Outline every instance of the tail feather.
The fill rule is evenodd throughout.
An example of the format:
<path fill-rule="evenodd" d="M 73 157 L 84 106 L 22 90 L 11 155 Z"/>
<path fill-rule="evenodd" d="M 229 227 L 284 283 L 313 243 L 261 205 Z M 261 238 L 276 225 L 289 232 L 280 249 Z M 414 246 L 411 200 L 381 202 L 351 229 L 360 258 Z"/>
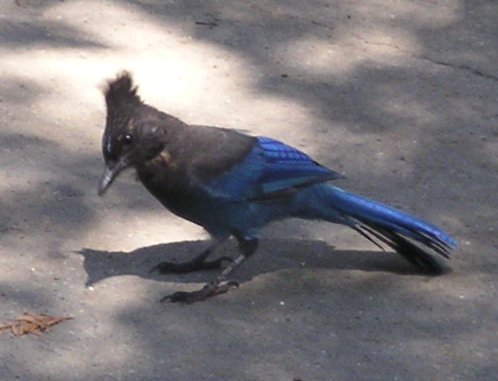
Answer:
<path fill-rule="evenodd" d="M 374 228 L 363 225 L 360 228 L 365 230 L 370 234 L 378 239 L 388 245 L 407 260 L 421 269 L 426 272 L 434 274 L 441 274 L 445 271 L 445 267 L 441 261 L 436 257 L 399 234 L 395 232 L 383 229 L 379 227 Z M 449 258 L 446 252 L 435 251 L 444 257 Z"/>
<path fill-rule="evenodd" d="M 436 273 L 441 273 L 445 270 L 442 262 L 435 257 L 434 252 L 445 258 L 449 258 L 450 250 L 456 246 L 456 241 L 440 229 L 415 217 L 388 206 L 342 190 L 331 186 L 332 191 L 331 199 L 333 207 L 341 213 L 345 223 L 381 248 L 379 241 L 389 246 L 409 261 L 427 272 Z"/>

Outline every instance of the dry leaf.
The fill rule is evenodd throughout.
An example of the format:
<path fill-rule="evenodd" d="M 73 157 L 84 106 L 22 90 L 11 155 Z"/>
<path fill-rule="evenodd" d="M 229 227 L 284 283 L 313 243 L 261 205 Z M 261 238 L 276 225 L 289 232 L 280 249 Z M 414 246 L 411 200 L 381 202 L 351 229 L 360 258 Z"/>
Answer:
<path fill-rule="evenodd" d="M 63 321 L 72 319 L 72 317 L 55 317 L 43 314 L 37 315 L 26 312 L 13 322 L 6 323 L 0 326 L 0 333 L 9 330 L 16 336 L 27 334 L 39 334 L 44 331 L 48 330 L 52 326 L 58 324 Z"/>

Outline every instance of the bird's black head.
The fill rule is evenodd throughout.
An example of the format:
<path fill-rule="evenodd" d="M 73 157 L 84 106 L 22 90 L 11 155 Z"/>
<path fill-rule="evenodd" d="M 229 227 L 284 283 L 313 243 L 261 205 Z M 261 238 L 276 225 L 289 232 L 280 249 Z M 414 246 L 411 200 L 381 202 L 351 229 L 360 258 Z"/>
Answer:
<path fill-rule="evenodd" d="M 104 90 L 107 110 L 106 126 L 102 141 L 102 148 L 105 165 L 105 171 L 99 184 L 98 192 L 101 196 L 108 188 L 121 171 L 127 168 L 137 166 L 159 154 L 164 146 L 162 136 L 166 132 L 158 126 L 158 121 L 155 115 L 157 111 L 143 103 L 137 93 L 137 88 L 133 83 L 130 73 L 124 72 L 109 82 Z"/>

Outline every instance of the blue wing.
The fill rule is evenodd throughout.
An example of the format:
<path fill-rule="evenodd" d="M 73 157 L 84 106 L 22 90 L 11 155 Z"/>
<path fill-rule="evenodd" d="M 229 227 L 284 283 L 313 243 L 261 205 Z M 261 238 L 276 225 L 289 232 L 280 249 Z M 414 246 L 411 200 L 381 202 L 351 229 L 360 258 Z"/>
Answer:
<path fill-rule="evenodd" d="M 286 190 L 305 186 L 334 179 L 341 177 L 341 175 L 327 168 L 322 166 L 302 152 L 279 141 L 265 137 L 258 137 L 258 143 L 262 150 L 262 154 L 265 164 L 259 179 L 264 194 L 269 194 Z"/>
<path fill-rule="evenodd" d="M 339 178 L 341 175 L 319 164 L 307 155 L 296 149 L 276 140 L 265 137 L 257 137 L 256 144 L 246 157 L 238 164 L 220 176 L 212 180 L 206 185 L 210 193 L 236 200 L 242 200 L 246 199 L 259 200 L 278 198 L 293 192 L 302 187 Z"/>

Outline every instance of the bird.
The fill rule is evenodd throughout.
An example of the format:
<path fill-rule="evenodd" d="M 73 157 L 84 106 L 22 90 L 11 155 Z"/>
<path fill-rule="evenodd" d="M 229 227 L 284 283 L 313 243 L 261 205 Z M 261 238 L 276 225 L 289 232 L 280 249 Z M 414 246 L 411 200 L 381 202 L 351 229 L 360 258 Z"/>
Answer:
<path fill-rule="evenodd" d="M 446 272 L 445 259 L 457 245 L 456 240 L 439 228 L 414 216 L 384 204 L 341 189 L 330 183 L 345 176 L 322 165 L 298 149 L 272 138 L 246 134 L 233 129 L 189 124 L 144 102 L 138 94 L 138 88 L 129 72 L 124 71 L 107 81 L 103 88 L 106 106 L 106 119 L 102 142 L 102 149 L 105 169 L 98 185 L 98 194 L 102 197 L 121 172 L 128 168 L 134 168 L 139 182 L 169 211 L 204 228 L 212 238 L 204 251 L 185 262 L 161 262 L 152 269 L 164 273 L 184 273 L 209 269 L 221 269 L 216 277 L 199 289 L 192 291 L 177 291 L 163 297 L 161 301 L 188 303 L 198 302 L 223 293 L 239 285 L 228 276 L 257 250 L 261 230 L 268 223 L 289 218 L 325 221 L 350 227 L 382 249 L 387 245 L 425 273 L 437 275 Z M 215 259 L 209 259 L 214 250 L 231 236 L 238 242 L 238 254 L 233 258 L 225 256 Z"/>

